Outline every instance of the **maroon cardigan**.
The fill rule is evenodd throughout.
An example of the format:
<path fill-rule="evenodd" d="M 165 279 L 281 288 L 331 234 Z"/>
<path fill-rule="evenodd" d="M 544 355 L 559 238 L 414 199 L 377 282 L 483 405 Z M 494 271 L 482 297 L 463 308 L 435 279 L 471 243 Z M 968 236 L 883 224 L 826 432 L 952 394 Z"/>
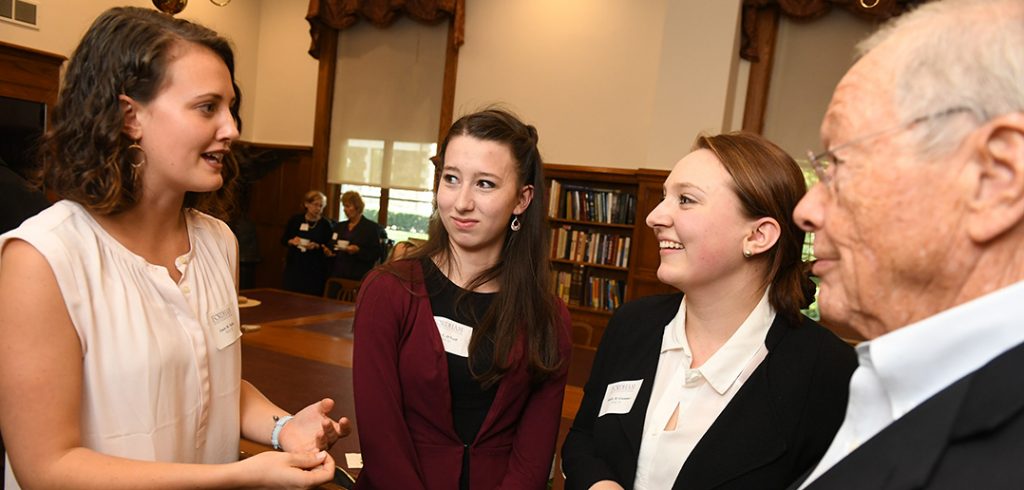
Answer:
<path fill-rule="evenodd" d="M 362 283 L 354 323 L 353 383 L 358 432 L 364 465 L 354 488 L 359 489 L 458 489 L 464 449 L 470 451 L 470 487 L 478 489 L 508 489 L 525 490 L 546 488 L 552 465 L 571 350 L 568 330 L 570 321 L 567 309 L 559 302 L 562 327 L 558 332 L 561 366 L 552 378 L 531 389 L 528 373 L 522 360 L 523 344 L 519 343 L 512 353 L 516 362 L 502 378 L 494 401 L 473 444 L 465 447 L 454 430 L 447 360 L 422 278 L 421 263 L 409 260 L 397 263 L 401 267 L 408 266 L 413 282 L 406 282 L 386 272 L 372 271 Z"/>

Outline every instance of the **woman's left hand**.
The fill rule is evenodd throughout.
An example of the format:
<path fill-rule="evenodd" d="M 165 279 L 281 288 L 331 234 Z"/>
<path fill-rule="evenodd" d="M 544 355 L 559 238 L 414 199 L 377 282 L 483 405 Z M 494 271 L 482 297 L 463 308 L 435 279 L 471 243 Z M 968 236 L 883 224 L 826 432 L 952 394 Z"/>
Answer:
<path fill-rule="evenodd" d="M 328 449 L 341 437 L 347 436 L 351 431 L 349 420 L 345 416 L 336 421 L 332 420 L 328 414 L 334 408 L 334 401 L 329 397 L 308 406 L 294 415 L 294 418 L 282 427 L 279 438 L 282 448 L 289 452 L 315 452 Z"/>

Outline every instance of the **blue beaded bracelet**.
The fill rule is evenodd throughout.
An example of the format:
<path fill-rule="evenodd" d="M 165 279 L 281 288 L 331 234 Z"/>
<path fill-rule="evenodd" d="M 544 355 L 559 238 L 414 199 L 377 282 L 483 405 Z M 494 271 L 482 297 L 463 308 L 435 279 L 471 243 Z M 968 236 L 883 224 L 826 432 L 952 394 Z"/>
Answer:
<path fill-rule="evenodd" d="M 279 436 L 283 426 L 293 418 L 293 416 L 289 415 L 282 417 L 275 416 L 272 417 L 275 421 L 275 426 L 272 431 L 271 438 L 272 447 L 276 450 L 282 450 L 279 441 Z"/>

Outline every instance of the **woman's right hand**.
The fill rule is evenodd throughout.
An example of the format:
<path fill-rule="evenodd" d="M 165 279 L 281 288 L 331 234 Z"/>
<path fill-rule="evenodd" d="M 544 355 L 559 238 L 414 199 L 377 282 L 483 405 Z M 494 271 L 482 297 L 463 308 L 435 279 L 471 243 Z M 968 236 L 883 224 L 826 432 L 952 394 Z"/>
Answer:
<path fill-rule="evenodd" d="M 238 463 L 245 483 L 243 487 L 283 489 L 308 489 L 332 481 L 335 471 L 335 463 L 332 457 L 326 451 L 302 453 L 294 453 L 271 451 L 266 451 L 250 457 Z"/>
<path fill-rule="evenodd" d="M 301 243 L 301 239 L 297 236 L 293 236 L 287 243 L 292 246 L 297 246 Z"/>
<path fill-rule="evenodd" d="M 624 490 L 623 487 L 616 482 L 609 480 L 603 480 L 597 482 L 591 486 L 589 490 Z"/>

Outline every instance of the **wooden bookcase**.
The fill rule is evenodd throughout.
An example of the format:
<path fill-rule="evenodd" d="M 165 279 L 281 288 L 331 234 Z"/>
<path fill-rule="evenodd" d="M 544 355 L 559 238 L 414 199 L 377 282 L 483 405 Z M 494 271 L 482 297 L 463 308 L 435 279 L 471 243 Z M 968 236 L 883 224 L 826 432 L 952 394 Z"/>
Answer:
<path fill-rule="evenodd" d="M 578 346 L 596 348 L 614 309 L 626 301 L 648 295 L 670 292 L 674 289 L 659 282 L 656 273 L 660 261 L 655 237 L 645 222 L 646 216 L 661 200 L 661 187 L 669 172 L 662 170 L 597 168 L 571 165 L 546 164 L 545 171 L 549 223 L 552 231 L 551 258 L 554 288 L 566 301 L 572 315 L 574 343 Z"/>

